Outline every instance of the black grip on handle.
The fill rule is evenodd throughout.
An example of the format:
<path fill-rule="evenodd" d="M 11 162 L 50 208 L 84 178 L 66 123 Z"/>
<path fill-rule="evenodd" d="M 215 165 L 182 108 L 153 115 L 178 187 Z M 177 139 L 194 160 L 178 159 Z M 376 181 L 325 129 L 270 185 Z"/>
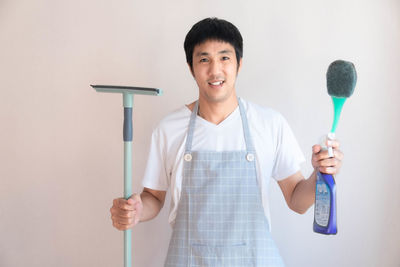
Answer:
<path fill-rule="evenodd" d="M 123 140 L 126 142 L 132 141 L 132 134 L 133 130 L 132 123 L 132 108 L 126 108 L 125 106 L 124 111 L 124 116 L 123 135 Z"/>

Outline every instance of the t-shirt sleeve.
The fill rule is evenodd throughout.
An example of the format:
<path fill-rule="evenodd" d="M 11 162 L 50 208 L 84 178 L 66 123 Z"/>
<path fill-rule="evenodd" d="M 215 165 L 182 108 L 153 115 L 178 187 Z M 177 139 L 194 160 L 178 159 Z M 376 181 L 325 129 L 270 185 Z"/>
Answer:
<path fill-rule="evenodd" d="M 300 165 L 306 160 L 295 137 L 292 131 L 285 118 L 280 115 L 278 121 L 276 141 L 277 143 L 277 148 L 274 166 L 272 172 L 272 176 L 275 180 L 279 181 L 284 179 L 294 174 L 300 170 Z"/>
<path fill-rule="evenodd" d="M 160 128 L 156 128 L 153 132 L 152 135 L 150 147 L 149 154 L 142 184 L 143 186 L 154 190 L 167 191 L 169 183 L 169 178 L 167 174 L 166 167 L 166 143 L 161 132 Z"/>

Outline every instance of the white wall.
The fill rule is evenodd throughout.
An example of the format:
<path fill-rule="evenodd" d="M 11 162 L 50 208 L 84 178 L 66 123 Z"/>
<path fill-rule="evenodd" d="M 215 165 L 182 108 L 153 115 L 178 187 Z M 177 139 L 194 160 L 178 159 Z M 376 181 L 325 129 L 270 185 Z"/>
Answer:
<path fill-rule="evenodd" d="M 237 84 L 239 95 L 258 104 L 272 107 L 284 114 L 292 127 L 307 158 L 311 155 L 311 146 L 330 129 L 332 109 L 325 85 L 325 74 L 328 64 L 337 58 L 355 62 L 359 78 L 355 93 L 346 103 L 337 133 L 345 155 L 344 167 L 337 178 L 338 196 L 338 236 L 324 236 L 312 232 L 313 209 L 302 215 L 295 214 L 288 209 L 277 186 L 273 183 L 271 191 L 273 235 L 288 266 L 400 266 L 399 194 L 400 182 L 398 175 L 399 149 L 400 51 L 400 2 L 396 0 L 276 1 L 156 1 L 0 0 L 0 12 L 0 266 L 123 266 L 123 234 L 112 228 L 109 214 L 112 198 L 122 196 L 122 96 L 97 94 L 88 84 L 114 84 L 159 87 L 166 93 L 161 97 L 136 96 L 134 114 L 134 190 L 140 191 L 140 180 L 144 171 L 152 128 L 170 111 L 197 98 L 196 86 L 186 66 L 183 45 L 184 36 L 193 24 L 204 17 L 215 16 L 232 21 L 240 30 L 244 38 L 244 65 Z M 162 266 L 171 232 L 167 220 L 168 204 L 154 221 L 138 225 L 133 232 L 133 266 Z M 303 166 L 304 175 L 309 175 L 312 169 L 309 162 Z"/>

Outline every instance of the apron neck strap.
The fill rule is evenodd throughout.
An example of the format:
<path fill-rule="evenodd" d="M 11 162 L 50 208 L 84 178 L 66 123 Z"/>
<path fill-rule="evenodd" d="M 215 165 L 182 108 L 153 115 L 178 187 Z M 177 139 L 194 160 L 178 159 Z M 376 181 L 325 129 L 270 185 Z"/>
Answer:
<path fill-rule="evenodd" d="M 194 131 L 196 118 L 198 111 L 198 105 L 199 101 L 196 101 L 195 105 L 191 114 L 191 115 L 189 123 L 187 138 L 186 143 L 185 153 L 187 153 L 191 151 L 192 146 L 192 142 Z"/>
<path fill-rule="evenodd" d="M 238 96 L 238 98 L 239 108 L 241 116 L 243 130 L 246 146 L 247 153 L 248 152 L 255 152 L 255 150 L 250 133 L 247 116 L 241 100 Z"/>

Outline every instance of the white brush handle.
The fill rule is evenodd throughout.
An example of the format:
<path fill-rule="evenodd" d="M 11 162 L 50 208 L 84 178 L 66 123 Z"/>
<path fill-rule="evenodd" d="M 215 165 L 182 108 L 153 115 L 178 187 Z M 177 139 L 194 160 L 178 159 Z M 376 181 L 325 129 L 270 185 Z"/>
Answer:
<path fill-rule="evenodd" d="M 331 140 L 335 140 L 335 133 L 330 132 L 329 134 L 328 132 L 327 139 Z M 333 149 L 330 145 L 328 148 L 328 153 L 330 157 L 334 157 Z"/>
<path fill-rule="evenodd" d="M 331 132 L 326 135 L 322 136 L 320 140 L 320 143 L 322 150 L 328 150 L 328 154 L 330 157 L 334 157 L 333 148 L 329 146 L 327 146 L 326 141 L 329 140 L 335 140 L 335 133 L 334 133 Z"/>

